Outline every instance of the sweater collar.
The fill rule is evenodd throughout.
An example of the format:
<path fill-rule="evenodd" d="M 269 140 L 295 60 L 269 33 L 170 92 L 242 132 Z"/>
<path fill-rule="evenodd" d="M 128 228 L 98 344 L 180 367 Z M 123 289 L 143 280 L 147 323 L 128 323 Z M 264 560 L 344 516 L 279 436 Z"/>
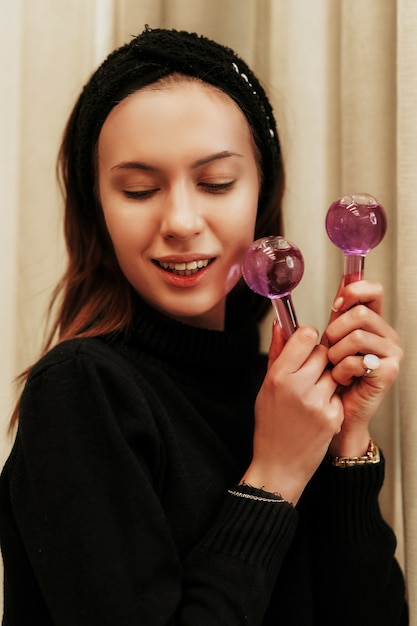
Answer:
<path fill-rule="evenodd" d="M 255 320 L 249 315 L 245 315 L 233 320 L 229 319 L 226 331 L 208 330 L 188 325 L 170 318 L 157 311 L 142 301 L 137 306 L 130 333 L 129 342 L 141 350 L 151 354 L 167 363 L 196 368 L 200 371 L 208 371 L 214 368 L 218 371 L 230 371 L 230 368 L 237 369 L 244 369 L 251 365 L 257 357 L 259 352 L 259 330 Z"/>

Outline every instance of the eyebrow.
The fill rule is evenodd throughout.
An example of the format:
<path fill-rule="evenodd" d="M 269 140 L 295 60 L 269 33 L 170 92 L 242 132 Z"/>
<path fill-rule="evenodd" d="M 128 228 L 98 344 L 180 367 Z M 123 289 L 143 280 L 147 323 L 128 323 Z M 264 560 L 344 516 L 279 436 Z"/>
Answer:
<path fill-rule="evenodd" d="M 243 157 L 243 155 L 226 150 L 218 152 L 198 160 L 192 164 L 192 168 L 196 168 L 201 166 L 212 162 L 218 160 L 235 156 Z"/>
<path fill-rule="evenodd" d="M 191 165 L 192 169 L 208 164 L 214 161 L 235 156 L 243 157 L 243 155 L 226 150 L 220 152 L 212 154 L 197 160 Z M 140 161 L 124 161 L 112 167 L 111 170 L 125 169 L 140 170 L 145 171 L 156 172 L 160 170 L 158 168 L 145 163 Z"/>

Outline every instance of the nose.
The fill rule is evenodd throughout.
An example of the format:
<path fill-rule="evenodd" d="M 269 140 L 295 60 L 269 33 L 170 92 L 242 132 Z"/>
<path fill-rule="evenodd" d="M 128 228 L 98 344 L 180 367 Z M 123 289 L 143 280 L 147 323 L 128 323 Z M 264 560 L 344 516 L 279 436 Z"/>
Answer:
<path fill-rule="evenodd" d="M 161 224 L 161 233 L 164 238 L 183 240 L 189 239 L 200 234 L 203 227 L 203 219 L 200 212 L 198 200 L 192 192 L 184 186 L 181 186 L 168 192 L 163 208 Z"/>

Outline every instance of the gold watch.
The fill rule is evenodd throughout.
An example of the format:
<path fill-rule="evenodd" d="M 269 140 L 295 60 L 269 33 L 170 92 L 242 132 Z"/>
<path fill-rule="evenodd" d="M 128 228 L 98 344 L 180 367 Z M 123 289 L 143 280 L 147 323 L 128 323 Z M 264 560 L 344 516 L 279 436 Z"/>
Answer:
<path fill-rule="evenodd" d="M 331 458 L 332 465 L 336 467 L 349 467 L 361 465 L 371 464 L 375 464 L 380 462 L 380 453 L 378 445 L 371 439 L 370 439 L 367 451 L 364 456 L 349 457 L 345 456 L 338 456 Z"/>

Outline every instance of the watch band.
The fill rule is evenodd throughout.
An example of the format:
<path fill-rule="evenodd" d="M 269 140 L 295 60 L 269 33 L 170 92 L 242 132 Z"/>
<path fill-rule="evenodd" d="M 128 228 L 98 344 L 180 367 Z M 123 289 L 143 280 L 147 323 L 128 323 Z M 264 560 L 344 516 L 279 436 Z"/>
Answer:
<path fill-rule="evenodd" d="M 331 460 L 333 466 L 338 467 L 349 467 L 361 465 L 371 464 L 375 464 L 380 462 L 380 453 L 378 445 L 371 439 L 370 439 L 367 451 L 364 456 L 354 456 L 356 457 L 340 456 L 332 457 Z"/>

